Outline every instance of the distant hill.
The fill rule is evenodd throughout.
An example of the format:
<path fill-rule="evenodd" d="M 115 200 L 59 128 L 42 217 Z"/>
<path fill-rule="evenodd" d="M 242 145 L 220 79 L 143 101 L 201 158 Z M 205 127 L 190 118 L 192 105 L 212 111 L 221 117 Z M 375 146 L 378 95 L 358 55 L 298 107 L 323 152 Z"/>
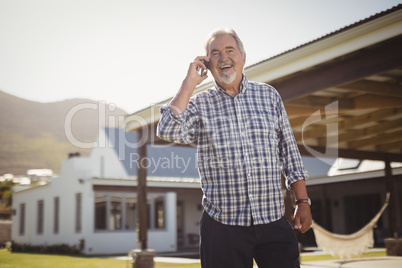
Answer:
<path fill-rule="evenodd" d="M 77 147 L 68 140 L 67 134 L 71 133 L 74 139 L 82 143 L 96 142 L 99 125 L 108 126 L 110 121 L 114 121 L 116 126 L 120 117 L 126 115 L 125 111 L 112 105 L 85 99 L 72 99 L 59 102 L 43 103 L 26 100 L 0 91 L 0 175 L 7 173 L 18 175 L 25 175 L 28 169 L 45 168 L 51 169 L 57 174 L 60 170 L 61 162 L 68 157 L 69 153 L 79 152 L 83 155 L 89 155 L 90 150 Z"/>

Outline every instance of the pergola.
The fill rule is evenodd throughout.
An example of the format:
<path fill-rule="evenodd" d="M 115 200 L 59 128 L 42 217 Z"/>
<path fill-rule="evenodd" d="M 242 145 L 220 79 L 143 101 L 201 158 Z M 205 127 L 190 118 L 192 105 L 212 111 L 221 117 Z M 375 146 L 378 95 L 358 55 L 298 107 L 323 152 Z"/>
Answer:
<path fill-rule="evenodd" d="M 317 157 L 339 157 L 360 159 L 383 160 L 386 164 L 384 185 L 386 190 L 391 193 L 389 208 L 391 236 L 397 237 L 397 224 L 393 182 L 395 178 L 392 173 L 390 162 L 402 162 L 402 4 L 346 27 L 303 45 L 248 67 L 244 70 L 248 79 L 268 83 L 277 89 L 282 98 L 300 150 L 303 155 L 311 155 Z M 146 144 L 164 143 L 155 136 L 156 125 L 160 117 L 159 107 L 170 100 L 166 100 L 146 109 L 137 112 L 126 119 L 126 131 L 139 131 L 141 137 L 146 139 Z M 138 174 L 140 202 L 140 215 L 146 212 L 146 170 L 140 170 Z M 145 217 L 140 218 L 140 232 L 139 237 L 143 249 L 146 249 L 146 232 Z M 195 90 L 195 94 L 211 87 L 212 82 L 200 86 Z M 140 151 L 146 157 L 145 144 Z"/>

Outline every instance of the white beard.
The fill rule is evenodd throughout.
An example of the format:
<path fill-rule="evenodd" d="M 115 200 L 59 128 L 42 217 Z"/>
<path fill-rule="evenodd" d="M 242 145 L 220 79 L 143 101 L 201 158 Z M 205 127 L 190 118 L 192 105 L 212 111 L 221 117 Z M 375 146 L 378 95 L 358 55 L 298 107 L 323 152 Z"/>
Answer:
<path fill-rule="evenodd" d="M 235 80 L 236 76 L 236 72 L 231 73 L 233 74 L 227 75 L 218 75 L 218 81 L 222 83 L 229 84 L 233 82 Z"/>

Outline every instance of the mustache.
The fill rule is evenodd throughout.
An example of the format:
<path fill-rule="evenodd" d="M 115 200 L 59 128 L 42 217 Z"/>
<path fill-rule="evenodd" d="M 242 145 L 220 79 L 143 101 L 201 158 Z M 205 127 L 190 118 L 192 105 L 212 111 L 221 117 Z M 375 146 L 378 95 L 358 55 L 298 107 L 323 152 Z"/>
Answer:
<path fill-rule="evenodd" d="M 234 62 L 230 60 L 227 60 L 229 61 L 219 63 L 217 66 L 218 70 L 219 69 L 223 66 L 229 65 L 234 66 L 235 66 Z"/>

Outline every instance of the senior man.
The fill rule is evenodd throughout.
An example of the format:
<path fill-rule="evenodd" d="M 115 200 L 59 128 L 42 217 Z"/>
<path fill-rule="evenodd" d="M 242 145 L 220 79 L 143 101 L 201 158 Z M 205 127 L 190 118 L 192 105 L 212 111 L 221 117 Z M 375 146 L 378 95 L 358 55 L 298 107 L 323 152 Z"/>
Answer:
<path fill-rule="evenodd" d="M 312 223 L 310 204 L 305 184 L 308 175 L 304 167 L 281 99 L 277 91 L 268 84 L 248 81 L 243 71 L 246 60 L 246 54 L 242 43 L 235 31 L 230 29 L 221 29 L 211 33 L 205 44 L 206 56 L 197 56 L 190 66 L 178 92 L 171 102 L 161 108 L 162 116 L 158 125 L 157 133 L 160 138 L 172 142 L 186 144 L 196 143 L 198 164 L 203 194 L 202 204 L 204 208 L 201 220 L 200 233 L 200 245 L 201 265 L 205 268 L 252 268 L 254 258 L 260 268 L 272 268 L 299 267 L 299 254 L 297 240 L 293 228 L 306 233 Z M 281 176 L 283 172 L 287 187 L 293 191 L 296 201 L 293 227 L 287 221 L 284 216 L 284 200 L 281 187 Z M 214 87 L 192 96 L 195 88 L 209 76 L 205 72 L 208 68 L 214 79 Z"/>

